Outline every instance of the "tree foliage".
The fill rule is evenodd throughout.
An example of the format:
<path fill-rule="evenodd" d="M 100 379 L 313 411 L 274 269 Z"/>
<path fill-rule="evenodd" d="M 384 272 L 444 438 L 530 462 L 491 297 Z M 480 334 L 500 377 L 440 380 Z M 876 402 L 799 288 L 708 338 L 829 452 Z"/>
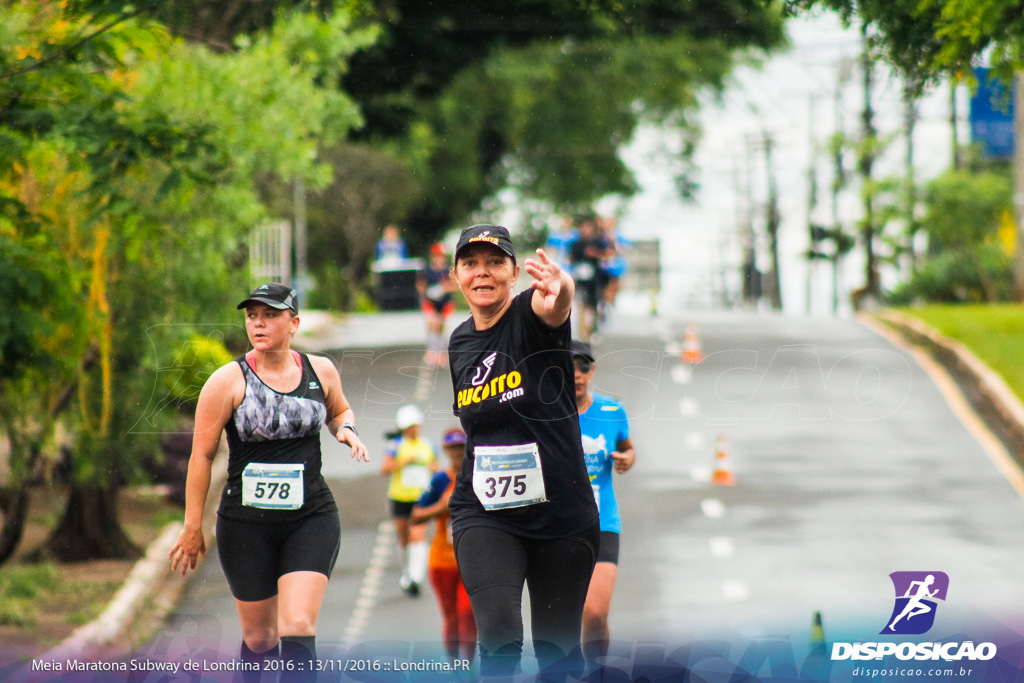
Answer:
<path fill-rule="evenodd" d="M 223 311 L 245 283 L 245 234 L 267 214 L 256 187 L 259 175 L 323 182 L 330 172 L 315 159 L 320 140 L 340 140 L 359 119 L 353 104 L 334 88 L 348 55 L 374 38 L 371 30 L 352 31 L 343 13 L 326 21 L 304 14 L 281 15 L 271 31 L 239 40 L 237 52 L 222 54 L 181 42 L 152 20 L 120 14 L 114 17 L 79 14 L 75 5 L 46 4 L 46 12 L 31 13 L 19 4 L 0 6 L 0 99 L 8 103 L 0 122 L 0 136 L 17 143 L 4 148 L 7 163 L 0 187 L 6 211 L 0 235 L 16 241 L 24 260 L 50 258 L 58 264 L 42 271 L 67 276 L 57 281 L 71 313 L 50 331 L 34 330 L 38 340 L 59 349 L 63 363 L 49 377 L 53 388 L 73 387 L 62 419 L 71 434 L 71 490 L 64 516 L 48 542 L 48 553 L 60 559 L 131 555 L 134 550 L 117 521 L 117 489 L 140 475 L 141 463 L 155 453 L 161 431 L 173 429 L 178 417 L 174 401 L 162 401 L 163 372 L 182 345 L 190 343 L 212 311 Z M 21 289 L 41 288 L 28 277 L 17 280 Z M 47 238 L 35 239 L 31 227 Z"/>
<path fill-rule="evenodd" d="M 930 256 L 905 287 L 895 293 L 897 301 L 906 301 L 916 296 L 939 301 L 983 301 L 992 302 L 1009 299 L 1012 295 L 1011 257 L 1000 238 L 1000 230 L 1012 210 L 1012 189 L 1008 178 L 999 173 L 950 170 L 928 183 L 924 196 L 926 211 L 921 222 L 931 241 Z"/>
<path fill-rule="evenodd" d="M 869 25 L 873 43 L 887 60 L 905 74 L 922 78 L 919 87 L 923 87 L 926 81 L 949 76 L 969 78 L 970 68 L 979 56 L 986 55 L 1005 78 L 1024 65 L 1024 15 L 1017 0 L 988 0 L 984 2 L 973 0 L 785 0 L 789 14 L 823 7 L 837 11 L 847 23 L 855 21 Z"/>
<path fill-rule="evenodd" d="M 700 0 L 684 3 L 650 0 L 622 4 L 616 0 L 518 0 L 496 4 L 487 0 L 447 0 L 425 3 L 414 0 L 280 0 L 274 3 L 202 2 L 195 0 L 140 0 L 133 10 L 158 19 L 187 39 L 228 53 L 237 49 L 237 35 L 274 25 L 278 15 L 269 8 L 304 7 L 328 17 L 342 10 L 352 11 L 358 25 L 379 28 L 380 40 L 355 54 L 339 82 L 361 109 L 366 124 L 355 131 L 353 141 L 373 146 L 404 162 L 424 190 L 418 203 L 408 208 L 406 235 L 420 248 L 443 230 L 467 219 L 496 188 L 512 185 L 558 208 L 585 205 L 606 192 L 630 193 L 636 184 L 616 155 L 643 116 L 668 110 L 677 113 L 693 106 L 696 91 L 717 85 L 738 50 L 772 48 L 783 44 L 782 4 L 774 0 Z M 121 5 L 114 0 L 79 0 L 83 6 L 113 11 Z M 337 232 L 337 226 L 310 222 L 310 229 L 325 236 Z M 695 130 L 683 125 L 687 140 L 684 156 L 692 152 Z M 677 185 L 690 191 L 696 183 L 686 176 Z M 514 96 L 513 112 L 496 111 Z"/>
<path fill-rule="evenodd" d="M 156 452 L 161 431 L 175 427 L 179 406 L 205 373 L 175 367 L 191 348 L 205 348 L 208 365 L 223 357 L 218 344 L 238 331 L 224 316 L 245 280 L 247 235 L 263 220 L 286 216 L 285 191 L 298 179 L 312 190 L 313 244 L 347 264 L 348 281 L 355 281 L 378 224 L 407 215 L 425 240 L 477 210 L 484 198 L 507 186 L 556 206 L 585 205 L 605 193 L 630 193 L 635 183 L 616 155 L 642 120 L 693 131 L 688 119 L 700 88 L 719 88 L 737 49 L 777 46 L 782 40 L 779 6 L 748 0 L 619 3 L 608 0 L 521 0 L 511 3 L 400 0 L 288 1 L 265 3 L 185 0 L 0 2 L 0 293 L 18 302 L 0 313 L 0 417 L 8 432 L 24 425 L 28 408 L 46 416 L 23 446 L 16 472 L 27 472 L 59 420 L 69 434 L 71 493 L 66 510 L 47 547 L 64 560 L 133 553 L 119 526 L 116 505 L 118 488 L 140 476 L 141 464 Z M 47 388 L 31 392 L 46 363 Z"/>
<path fill-rule="evenodd" d="M 392 144 L 409 160 L 426 188 L 423 201 L 408 218 L 414 233 L 434 234 L 468 218 L 484 198 L 505 187 L 515 187 L 523 196 L 548 202 L 555 210 L 585 206 L 607 193 L 631 194 L 636 183 L 617 155 L 642 120 L 666 122 L 694 134 L 685 114 L 694 110 L 698 91 L 719 87 L 739 48 L 772 48 L 783 43 L 780 8 L 775 3 L 735 2 L 668 3 L 656 0 L 625 4 L 610 2 L 543 2 L 489 3 L 482 0 L 427 5 L 409 0 L 391 3 L 357 2 L 357 6 L 382 24 L 382 39 L 371 49 L 357 55 L 344 83 L 362 107 L 368 124 L 357 134 L 377 144 Z"/>

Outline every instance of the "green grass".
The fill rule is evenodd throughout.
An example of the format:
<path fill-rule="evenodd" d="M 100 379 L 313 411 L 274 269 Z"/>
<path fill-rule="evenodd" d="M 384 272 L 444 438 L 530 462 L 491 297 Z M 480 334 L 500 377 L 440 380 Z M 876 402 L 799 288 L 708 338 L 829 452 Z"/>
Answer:
<path fill-rule="evenodd" d="M 118 582 L 96 581 L 68 585 L 62 579 L 60 568 L 53 564 L 6 564 L 0 572 L 0 625 L 31 627 L 35 625 L 38 615 L 38 606 L 43 603 L 70 602 L 72 598 L 81 606 L 67 615 L 64 621 L 77 625 L 87 623 L 100 614 L 110 597 L 119 587 Z"/>
<path fill-rule="evenodd" d="M 162 528 L 167 525 L 174 522 L 182 522 L 183 514 L 181 510 L 175 508 L 173 509 L 159 509 L 152 514 L 150 524 L 158 528 Z"/>
<path fill-rule="evenodd" d="M 919 319 L 945 336 L 960 342 L 1002 377 L 1019 398 L 1024 399 L 1024 364 L 1021 360 L 1024 349 L 1024 306 L 1013 304 L 998 304 L 1000 305 L 927 306 L 919 308 L 901 309 L 901 313 Z"/>
<path fill-rule="evenodd" d="M 54 565 L 50 564 L 5 567 L 0 574 L 0 625 L 33 626 L 37 617 L 35 602 L 41 595 L 60 589 L 60 572 Z"/>

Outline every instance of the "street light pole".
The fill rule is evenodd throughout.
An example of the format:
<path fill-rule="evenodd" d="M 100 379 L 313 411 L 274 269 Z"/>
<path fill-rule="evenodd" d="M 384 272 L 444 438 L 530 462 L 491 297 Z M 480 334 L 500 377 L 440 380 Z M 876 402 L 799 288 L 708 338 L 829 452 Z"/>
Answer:
<path fill-rule="evenodd" d="M 306 193 L 301 175 L 297 175 L 293 186 L 295 249 L 295 262 L 296 266 L 293 287 L 298 292 L 300 305 L 306 305 L 306 296 L 311 283 L 308 273 L 307 244 Z"/>

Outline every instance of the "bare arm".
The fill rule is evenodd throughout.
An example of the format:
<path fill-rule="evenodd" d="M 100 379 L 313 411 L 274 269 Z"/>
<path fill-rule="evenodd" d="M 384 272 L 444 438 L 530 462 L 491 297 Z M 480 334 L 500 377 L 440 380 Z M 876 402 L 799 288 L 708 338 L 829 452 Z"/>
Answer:
<path fill-rule="evenodd" d="M 526 259 L 524 265 L 527 272 L 534 280 L 531 285 L 535 291 L 531 302 L 534 313 L 550 327 L 558 327 L 569 318 L 575 289 L 574 279 L 554 262 L 550 260 L 542 249 L 536 249 L 539 260 Z"/>
<path fill-rule="evenodd" d="M 184 526 L 177 541 L 169 553 L 172 571 L 177 570 L 179 563 L 182 576 L 190 568 L 195 569 L 199 556 L 205 554 L 206 548 L 202 528 L 202 522 L 206 500 L 211 482 L 212 463 L 217 452 L 223 429 L 240 399 L 239 383 L 245 384 L 240 371 L 234 362 L 215 371 L 203 387 L 197 404 L 192 449 L 187 471 L 186 486 L 186 500 Z"/>
<path fill-rule="evenodd" d="M 635 452 L 630 439 L 626 439 L 616 442 L 616 450 L 610 454 L 613 459 L 615 470 L 620 473 L 628 471 L 635 463 Z"/>
<path fill-rule="evenodd" d="M 384 458 L 382 463 L 381 470 L 381 475 L 388 475 L 404 466 L 408 461 L 404 461 L 400 465 L 397 457 L 393 455 L 387 454 Z"/>
<path fill-rule="evenodd" d="M 443 494 L 439 500 L 431 505 L 424 507 L 414 506 L 410 519 L 410 523 L 415 524 L 423 523 L 435 517 L 448 511 L 449 501 L 451 494 L 451 489 Z"/>
<path fill-rule="evenodd" d="M 369 462 L 369 457 L 367 449 L 353 429 L 341 425 L 348 424 L 354 424 L 355 418 L 354 413 L 343 392 L 340 376 L 332 361 L 325 357 L 310 355 L 310 361 L 314 368 L 324 387 L 327 404 L 326 424 L 330 432 L 339 442 L 350 446 L 352 450 L 352 457 L 359 461 Z"/>

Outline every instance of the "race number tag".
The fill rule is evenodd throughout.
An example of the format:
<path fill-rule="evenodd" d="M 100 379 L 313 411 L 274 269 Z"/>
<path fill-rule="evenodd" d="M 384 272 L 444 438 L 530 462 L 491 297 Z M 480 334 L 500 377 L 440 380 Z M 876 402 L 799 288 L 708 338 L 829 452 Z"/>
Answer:
<path fill-rule="evenodd" d="M 547 501 L 539 453 L 536 443 L 510 446 L 475 446 L 474 454 L 473 488 L 485 511 L 527 506 Z"/>
<path fill-rule="evenodd" d="M 244 470 L 242 476 L 242 501 L 244 506 L 266 509 L 292 510 L 301 508 L 304 502 L 303 464 L 278 464 L 250 463 Z"/>
<path fill-rule="evenodd" d="M 430 486 L 431 472 L 429 468 L 421 465 L 406 465 L 401 471 L 400 479 L 403 486 L 416 489 L 425 490 Z"/>

